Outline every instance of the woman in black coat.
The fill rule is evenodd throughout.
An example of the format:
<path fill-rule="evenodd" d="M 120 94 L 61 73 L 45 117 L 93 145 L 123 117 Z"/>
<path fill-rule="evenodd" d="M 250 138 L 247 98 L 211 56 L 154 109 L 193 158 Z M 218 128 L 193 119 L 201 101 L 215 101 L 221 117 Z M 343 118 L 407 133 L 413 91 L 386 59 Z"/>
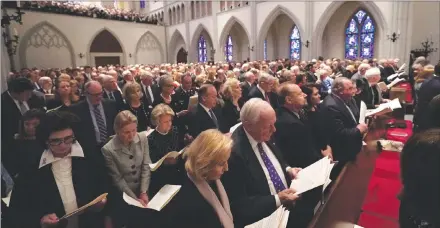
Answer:
<path fill-rule="evenodd" d="M 224 105 L 222 108 L 222 114 L 223 120 L 221 123 L 220 130 L 224 133 L 228 133 L 230 130 L 230 128 L 240 122 L 240 109 L 237 101 L 241 98 L 242 94 L 240 83 L 237 79 L 233 78 L 228 78 L 224 84 L 223 90 L 222 92 L 224 100 Z"/>
<path fill-rule="evenodd" d="M 72 125 L 76 122 L 75 117 L 68 113 L 64 113 L 59 111 L 54 111 L 46 114 L 37 129 L 37 140 L 41 145 L 45 149 L 41 157 L 38 167 L 21 174 L 16 182 L 15 188 L 10 201 L 10 207 L 15 227 L 31 228 L 56 226 L 60 227 L 89 228 L 99 228 L 104 226 L 104 218 L 102 214 L 96 212 L 103 208 L 106 202 L 104 199 L 82 214 L 65 219 L 59 219 L 64 215 L 73 211 L 90 202 L 100 195 L 107 191 L 95 181 L 105 177 L 98 176 L 99 172 L 96 171 L 96 166 L 89 161 L 84 155 L 81 145 L 76 141 L 75 136 L 72 130 Z"/>
<path fill-rule="evenodd" d="M 162 209 L 163 223 L 161 228 L 172 228 L 176 227 L 187 228 L 234 228 L 233 217 L 230 209 L 229 200 L 220 179 L 224 172 L 228 171 L 228 160 L 231 152 L 232 140 L 217 130 L 211 129 L 203 132 L 196 138 L 186 150 L 184 155 L 187 159 L 185 164 L 186 174 L 180 190 L 170 202 Z"/>
<path fill-rule="evenodd" d="M 71 89 L 69 81 L 57 81 L 55 88 L 56 88 L 55 95 L 54 99 L 49 99 L 47 102 L 47 110 L 51 111 L 52 110 L 67 111 L 68 107 L 73 104 L 81 100 L 73 101 L 72 98 Z"/>

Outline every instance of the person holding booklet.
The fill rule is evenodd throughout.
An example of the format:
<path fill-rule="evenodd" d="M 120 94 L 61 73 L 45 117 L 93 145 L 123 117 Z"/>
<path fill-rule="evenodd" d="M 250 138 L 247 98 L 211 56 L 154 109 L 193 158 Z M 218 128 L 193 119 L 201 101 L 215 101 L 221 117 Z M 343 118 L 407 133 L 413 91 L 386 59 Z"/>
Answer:
<path fill-rule="evenodd" d="M 229 198 L 220 178 L 228 169 L 228 160 L 231 154 L 232 140 L 217 130 L 211 129 L 202 132 L 191 144 L 185 151 L 184 155 L 186 159 L 185 166 L 187 175 L 180 190 L 170 202 L 162 210 L 164 219 L 161 228 L 187 227 L 196 228 L 234 228 L 234 220 L 230 209 Z"/>
<path fill-rule="evenodd" d="M 126 110 L 119 113 L 116 117 L 114 123 L 114 128 L 116 135 L 102 148 L 102 152 L 105 159 L 106 166 L 112 181 L 114 189 L 110 199 L 112 218 L 116 224 L 128 225 L 131 227 L 146 227 L 145 219 L 138 219 L 143 216 L 144 217 L 149 215 L 150 211 L 143 211 L 135 207 L 130 206 L 123 201 L 122 194 L 125 193 L 131 197 L 138 200 L 142 205 L 146 206 L 149 201 L 148 191 L 151 174 L 149 166 L 151 162 L 147 137 L 146 132 L 137 133 L 137 118 L 130 111 Z"/>
<path fill-rule="evenodd" d="M 175 114 L 173 110 L 166 104 L 158 104 L 152 111 L 152 122 L 156 127 L 152 133 L 148 135 L 148 140 L 150 155 L 152 162 L 155 163 L 171 151 L 180 151 L 184 146 L 184 141 L 177 127 L 172 126 L 173 118 Z M 153 172 L 149 191 L 151 195 L 155 195 L 165 184 L 180 184 L 184 176 L 183 160 L 179 157 L 167 157 L 164 161 L 162 166 Z"/>
<path fill-rule="evenodd" d="M 104 179 L 96 169 L 97 167 L 86 157 L 82 147 L 76 140 L 71 126 L 77 122 L 76 116 L 66 112 L 55 111 L 46 113 L 37 129 L 36 139 L 44 149 L 38 166 L 20 174 L 15 184 L 10 203 L 11 214 L 14 227 L 24 227 L 28 228 L 41 227 L 93 228 L 99 228 L 104 227 L 104 217 L 102 213 L 94 213 L 106 206 L 106 198 L 99 202 L 89 209 L 67 219 L 60 219 L 65 215 L 75 211 L 82 206 L 88 204 L 107 190 L 95 180 Z"/>

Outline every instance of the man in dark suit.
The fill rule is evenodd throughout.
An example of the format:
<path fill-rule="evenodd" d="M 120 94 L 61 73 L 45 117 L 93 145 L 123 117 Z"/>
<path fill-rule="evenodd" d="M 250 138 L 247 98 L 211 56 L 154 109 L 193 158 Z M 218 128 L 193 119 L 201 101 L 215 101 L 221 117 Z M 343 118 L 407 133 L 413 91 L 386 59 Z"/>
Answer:
<path fill-rule="evenodd" d="M 327 118 L 324 120 L 326 132 L 330 137 L 330 145 L 333 151 L 333 158 L 339 162 L 333 170 L 332 173 L 332 179 L 337 176 L 347 162 L 355 159 L 362 147 L 362 141 L 363 135 L 367 130 L 367 125 L 362 123 L 358 125 L 359 113 L 359 108 L 355 106 L 354 102 L 351 102 L 352 100 L 354 86 L 351 80 L 343 77 L 339 77 L 333 82 L 332 93 L 324 99 L 320 106 L 323 116 Z"/>
<path fill-rule="evenodd" d="M 310 126 L 305 116 L 303 109 L 306 103 L 306 96 L 296 84 L 283 84 L 279 89 L 280 103 L 281 101 L 282 106 L 276 110 L 277 120 L 275 125 L 277 130 L 274 135 L 278 146 L 283 154 L 283 156 L 288 164 L 295 167 L 306 167 L 311 164 L 320 159 L 322 155 L 313 144 L 313 139 Z M 325 154 L 331 156 L 331 150 L 328 150 L 329 154 Z"/>
<path fill-rule="evenodd" d="M 255 80 L 255 75 L 251 72 L 249 71 L 244 73 L 244 80 L 240 85 L 240 86 L 242 90 L 242 96 L 239 100 L 238 102 L 240 107 L 242 107 L 247 100 L 249 99 L 248 94 L 249 96 L 249 90 L 254 86 Z"/>
<path fill-rule="evenodd" d="M 275 78 L 272 76 L 266 73 L 260 73 L 257 86 L 254 86 L 250 88 L 248 96 L 249 99 L 254 98 L 259 98 L 264 100 L 271 104 L 272 108 L 276 109 L 278 106 L 278 99 L 276 95 L 272 91 L 271 93 Z"/>
<path fill-rule="evenodd" d="M 368 109 L 372 109 L 376 108 L 376 105 L 382 104 L 384 100 L 385 101 L 382 96 L 382 91 L 377 84 L 381 79 L 381 73 L 379 68 L 371 68 L 365 73 L 365 77 L 356 81 L 356 84 L 361 86 L 357 88 L 361 91 L 360 93 L 356 95 L 360 100 L 364 101 L 367 106 Z"/>
<path fill-rule="evenodd" d="M 188 118 L 188 134 L 195 138 L 203 131 L 210 129 L 219 129 L 221 121 L 221 109 L 215 108 L 217 104 L 217 92 L 215 88 L 212 84 L 205 84 L 200 87 L 198 95 L 198 102 L 197 107 L 190 112 Z"/>
<path fill-rule="evenodd" d="M 142 71 L 140 74 L 140 83 L 143 95 L 142 100 L 146 108 L 147 106 L 151 113 L 151 111 L 153 108 L 153 104 L 155 100 L 159 94 L 158 87 L 154 87 L 153 84 L 153 76 L 150 72 L 146 71 Z"/>
<path fill-rule="evenodd" d="M 113 123 L 118 111 L 117 104 L 111 100 L 103 100 L 103 90 L 101 85 L 96 81 L 90 81 L 85 84 L 85 90 L 86 100 L 69 107 L 70 111 L 78 116 L 81 121 L 74 128 L 75 135 L 78 141 L 85 150 L 83 151 L 91 151 L 96 154 L 90 155 L 96 158 L 96 155 L 101 154 L 100 151 L 101 147 L 107 142 L 109 136 L 114 135 Z"/>
<path fill-rule="evenodd" d="M 430 127 L 431 123 L 428 110 L 429 108 L 429 103 L 435 96 L 440 94 L 440 76 L 435 75 L 424 82 L 421 87 L 418 94 L 418 101 L 415 112 L 414 117 L 414 130 L 418 132 L 424 130 L 428 129 Z"/>
<path fill-rule="evenodd" d="M 10 79 L 8 82 L 8 90 L 1 94 L 1 106 L 2 110 L 1 121 L 2 126 L 1 127 L 2 151 L 3 153 L 2 158 L 7 157 L 6 153 L 14 153 L 14 151 L 10 151 L 10 147 L 13 142 L 15 134 L 19 132 L 19 123 L 23 114 L 30 109 L 38 109 L 45 110 L 45 105 L 44 94 L 42 97 L 40 92 L 34 91 L 34 86 L 30 80 L 23 77 Z M 8 164 L 4 163 L 7 169 L 9 169 Z"/>
<path fill-rule="evenodd" d="M 112 76 L 108 75 L 104 75 L 103 78 L 103 98 L 115 101 L 116 105 L 117 105 L 118 111 L 122 110 L 124 107 L 125 102 L 122 96 L 121 91 L 118 90 L 118 86 L 116 81 Z"/>
<path fill-rule="evenodd" d="M 241 110 L 242 127 L 240 126 L 232 133 L 233 144 L 232 151 L 228 163 L 230 170 L 223 175 L 222 180 L 230 201 L 235 224 L 239 227 L 242 227 L 260 220 L 274 212 L 279 206 L 284 205 L 288 207 L 292 206 L 297 197 L 294 190 L 289 188 L 291 179 L 295 177 L 300 169 L 289 167 L 283 158 L 281 153 L 270 138 L 275 130 L 275 112 L 268 103 L 260 99 L 254 98 L 247 101 Z M 296 222 L 289 218 L 289 224 Z"/>

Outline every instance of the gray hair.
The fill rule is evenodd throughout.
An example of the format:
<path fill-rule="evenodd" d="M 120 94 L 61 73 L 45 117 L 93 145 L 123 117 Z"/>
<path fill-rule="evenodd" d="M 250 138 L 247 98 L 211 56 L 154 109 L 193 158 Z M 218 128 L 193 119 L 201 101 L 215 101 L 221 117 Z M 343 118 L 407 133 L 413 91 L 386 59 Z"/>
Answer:
<path fill-rule="evenodd" d="M 38 80 L 39 85 L 40 84 L 42 84 L 42 83 L 50 81 L 51 83 L 52 79 L 50 77 L 44 76 L 42 77 Z"/>
<path fill-rule="evenodd" d="M 174 117 L 175 115 L 174 111 L 167 105 L 162 103 L 155 106 L 151 113 L 151 120 L 153 125 L 157 126 L 158 125 L 158 121 L 161 115 L 169 115 Z"/>
<path fill-rule="evenodd" d="M 380 68 L 375 67 L 373 68 L 371 68 L 366 71 L 365 76 L 367 78 L 375 77 L 376 76 L 380 76 L 381 74 L 381 73 L 379 69 Z"/>
<path fill-rule="evenodd" d="M 245 123 L 254 124 L 258 122 L 260 117 L 260 114 L 262 110 L 273 109 L 269 103 L 259 98 L 252 98 L 246 102 L 243 106 L 240 112 L 240 118 L 243 123 Z"/>
<path fill-rule="evenodd" d="M 167 75 L 163 75 L 159 78 L 159 82 L 158 83 L 160 88 L 162 88 L 165 84 L 167 80 L 171 80 L 169 81 L 174 82 L 174 80 L 172 76 L 165 74 Z"/>
<path fill-rule="evenodd" d="M 352 83 L 353 83 L 350 79 L 343 77 L 339 77 L 335 78 L 332 84 L 332 88 L 331 86 L 332 93 L 337 94 L 344 90 L 344 84 L 347 80 L 348 81 Z"/>
<path fill-rule="evenodd" d="M 255 75 L 251 72 L 249 71 L 244 74 L 244 78 L 247 79 L 252 76 Z"/>
<path fill-rule="evenodd" d="M 359 65 L 358 70 L 359 71 L 364 69 L 368 70 L 371 66 L 367 63 L 363 63 Z"/>
<path fill-rule="evenodd" d="M 113 79 L 114 79 L 114 77 L 110 75 L 106 75 L 102 74 L 98 77 L 103 78 L 101 79 L 103 83 L 105 83 Z"/>
<path fill-rule="evenodd" d="M 88 81 L 86 84 L 85 82 L 84 89 L 87 93 L 88 92 L 88 88 L 92 85 L 95 84 L 101 86 L 101 84 L 97 81 L 96 81 L 90 80 L 92 81 Z"/>
<path fill-rule="evenodd" d="M 274 80 L 274 77 L 267 73 L 261 73 L 259 76 L 258 80 L 259 84 L 261 82 L 265 82 L 269 81 Z"/>
<path fill-rule="evenodd" d="M 131 72 L 129 70 L 125 70 L 122 74 L 123 77 L 125 77 L 125 76 L 130 74 L 131 76 Z"/>
<path fill-rule="evenodd" d="M 151 72 L 147 71 L 141 71 L 140 74 L 140 79 L 142 80 L 146 78 L 153 78 L 153 76 Z"/>

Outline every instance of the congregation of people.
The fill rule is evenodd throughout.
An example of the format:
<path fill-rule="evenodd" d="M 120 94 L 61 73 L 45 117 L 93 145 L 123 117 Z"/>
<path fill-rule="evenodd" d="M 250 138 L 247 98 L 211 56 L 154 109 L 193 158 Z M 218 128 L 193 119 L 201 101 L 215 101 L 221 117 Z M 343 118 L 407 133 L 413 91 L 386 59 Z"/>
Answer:
<path fill-rule="evenodd" d="M 25 10 L 50 13 L 62 14 L 74 16 L 97 18 L 103 19 L 132 22 L 150 24 L 156 25 L 162 23 L 163 19 L 160 19 L 149 17 L 133 10 L 121 9 L 114 7 L 107 7 L 100 4 L 94 4 L 78 2 L 66 1 L 23 1 L 21 7 Z M 15 1 L 11 3 L 16 4 Z"/>
<path fill-rule="evenodd" d="M 59 69 L 23 69 L 8 76 L 8 89 L 1 94 L 2 117 L 2 198 L 12 192 L 9 206 L 2 204 L 2 226 L 14 228 L 53 227 L 83 228 L 116 227 L 189 227 L 193 228 L 244 227 L 270 215 L 281 205 L 290 210 L 288 227 L 307 227 L 313 218 L 315 207 L 321 199 L 322 189 L 318 188 L 298 195 L 290 185 L 302 169 L 327 156 L 337 163 L 331 174 L 331 179 L 335 181 L 345 164 L 355 160 L 362 147 L 363 137 L 368 130 L 368 125 L 359 121 L 361 101 L 370 109 L 389 101 L 389 91 L 379 88 L 378 82 L 391 83 L 386 78 L 399 70 L 399 59 L 345 60 L 320 58 L 309 61 L 278 60 L 272 61 L 189 63 L 150 65 L 141 64 L 125 66 L 116 65 Z M 440 157 L 440 63 L 433 67 L 425 58 L 418 58 L 412 66 L 410 76 L 401 76 L 414 82 L 415 91 L 414 135 L 406 144 L 402 153 L 402 179 L 404 187 L 401 197 L 401 227 L 439 227 Z M 182 186 L 180 190 L 161 211 L 140 208 L 129 205 L 123 199 L 124 193 L 146 206 L 161 188 L 168 184 Z M 90 202 L 103 193 L 108 193 L 108 197 L 77 216 L 61 219 L 65 215 Z M 158 161 L 169 152 L 182 150 L 182 156 L 165 158 L 162 166 L 153 171 L 149 165 Z"/>

